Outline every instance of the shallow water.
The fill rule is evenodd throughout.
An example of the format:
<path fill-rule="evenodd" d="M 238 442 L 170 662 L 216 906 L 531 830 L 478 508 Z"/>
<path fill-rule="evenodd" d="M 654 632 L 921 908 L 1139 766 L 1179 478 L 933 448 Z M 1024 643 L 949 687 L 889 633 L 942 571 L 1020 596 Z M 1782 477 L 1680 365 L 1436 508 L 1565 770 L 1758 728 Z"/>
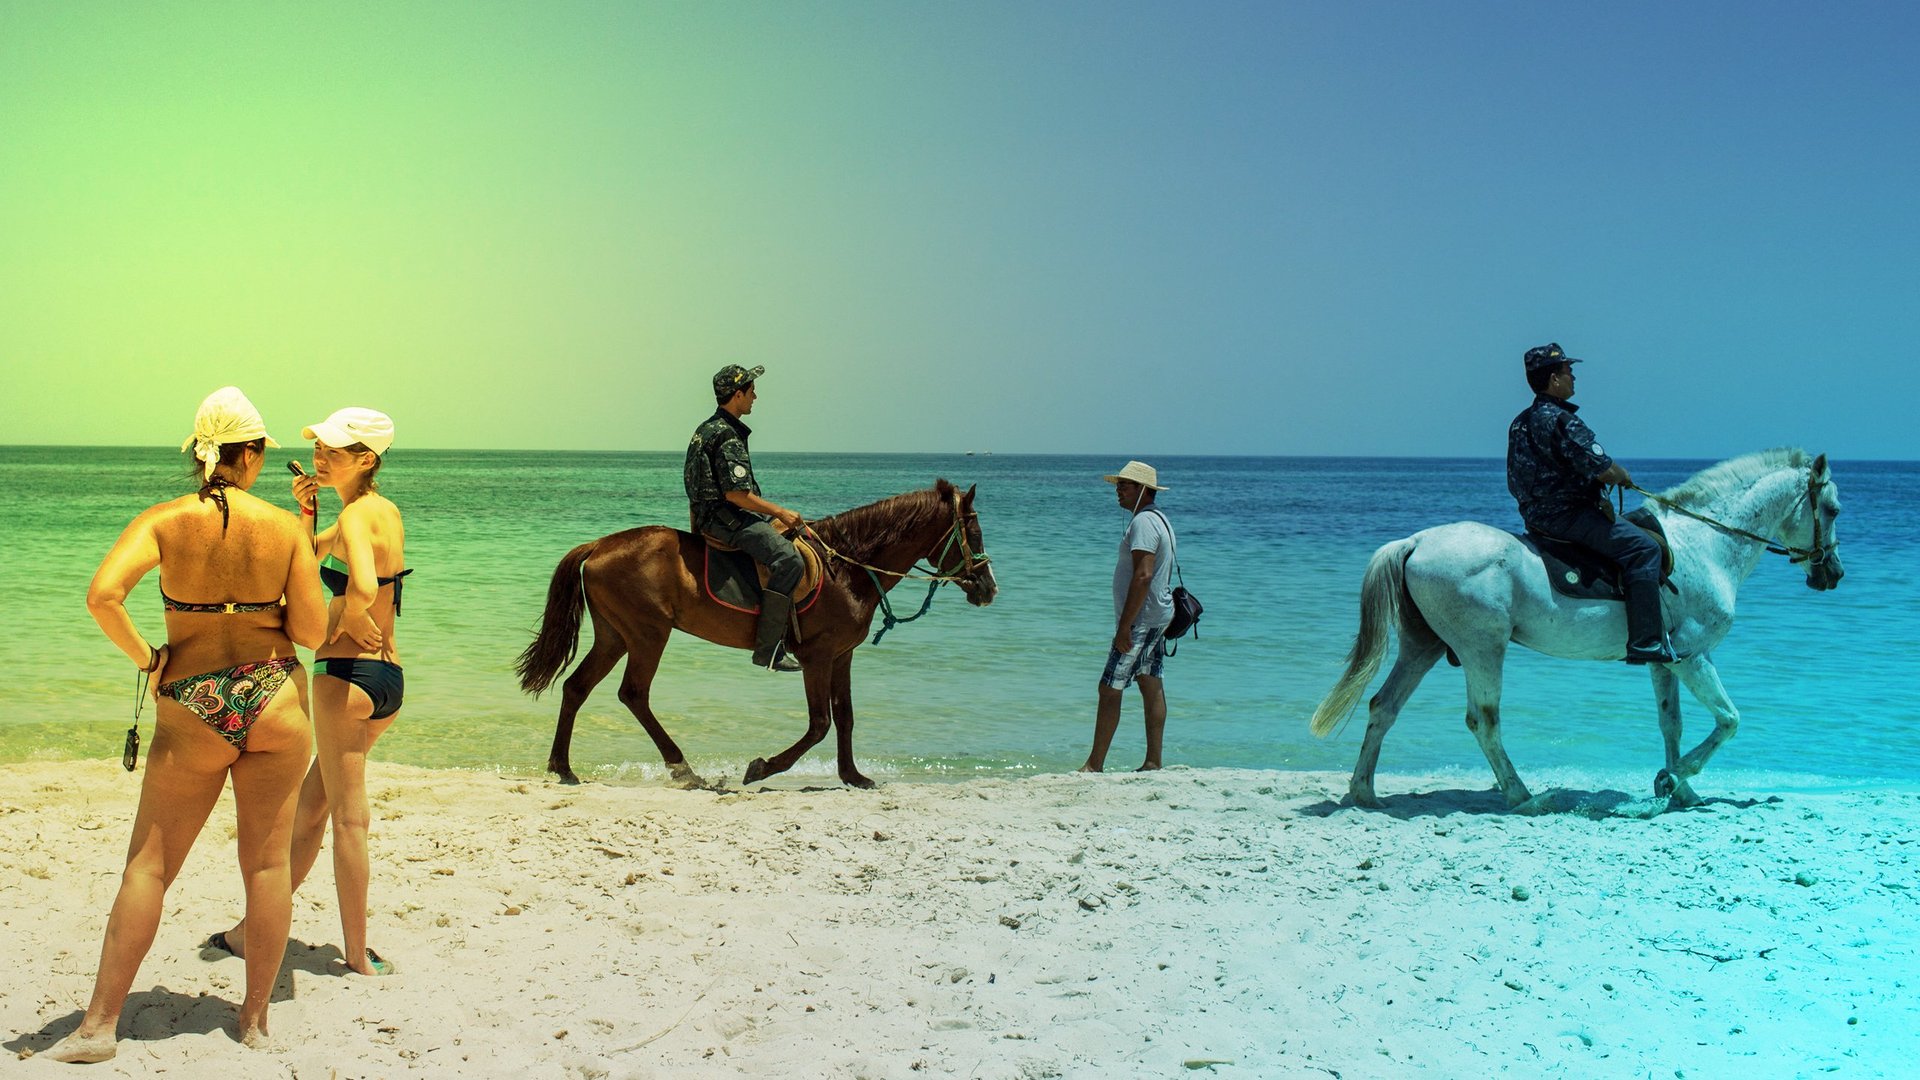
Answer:
<path fill-rule="evenodd" d="M 971 609 L 955 589 L 941 589 L 926 619 L 899 627 L 855 656 L 856 749 L 863 769 L 879 778 L 1006 775 L 1077 767 L 1090 737 L 1093 691 L 1110 631 L 1112 562 L 1124 517 L 1100 476 L 1120 463 L 1107 457 L 763 454 L 756 461 L 771 496 L 815 518 L 930 484 L 936 476 L 974 485 L 1002 593 L 990 608 Z M 1501 461 L 1445 459 L 1174 458 L 1158 460 L 1187 582 L 1208 606 L 1199 636 L 1169 661 L 1167 761 L 1200 766 L 1348 770 L 1362 724 L 1318 741 L 1305 721 L 1340 670 L 1356 623 L 1359 574 L 1377 545 L 1444 520 L 1475 519 L 1517 529 Z M 638 524 L 685 522 L 679 454 L 418 451 L 393 454 L 381 483 L 407 516 L 411 576 L 400 630 L 408 661 L 408 705 L 377 753 L 388 760 L 428 766 L 538 772 L 547 757 L 558 693 L 536 701 L 519 692 L 510 667 L 537 625 L 552 567 L 573 544 Z M 1821 787 L 1920 782 L 1920 710 L 1913 698 L 1920 592 L 1913 570 L 1920 463 L 1841 462 L 1834 463 L 1846 508 L 1840 527 L 1847 577 L 1840 590 L 1818 595 L 1784 559 L 1766 558 L 1742 591 L 1738 624 L 1715 657 L 1743 724 L 1709 771 L 1762 784 Z M 185 490 L 178 456 L 163 450 L 0 447 L 0 593 L 8 617 L 0 631 L 0 760 L 117 756 L 130 711 L 133 672 L 85 613 L 86 583 L 116 534 L 141 508 Z M 1554 661 L 1516 648 L 1509 658 L 1503 712 L 1509 754 L 1534 788 L 1590 776 L 1651 778 L 1662 753 L 1647 675 L 1624 665 Z M 737 777 L 746 760 L 785 748 L 806 727 L 801 681 L 750 670 L 744 655 L 676 636 L 656 680 L 655 709 L 700 772 Z M 1383 772 L 1455 772 L 1475 787 L 1491 780 L 1462 722 L 1462 678 L 1443 666 L 1424 682 L 1386 744 Z M 572 753 L 582 775 L 652 780 L 664 770 L 608 680 L 583 709 Z M 1637 480 L 1650 489 L 1675 484 L 1709 462 L 1630 461 Z M 1130 694 L 1110 765 L 1131 766 L 1141 751 L 1137 698 Z M 154 638 L 163 630 L 152 578 L 131 599 L 136 621 Z M 833 776 L 831 737 L 796 767 L 800 776 Z M 261 493 L 290 507 L 275 451 Z M 923 587 L 910 583 L 894 593 L 903 614 L 918 607 Z M 1707 715 L 1688 699 L 1689 742 L 1703 732 Z"/>

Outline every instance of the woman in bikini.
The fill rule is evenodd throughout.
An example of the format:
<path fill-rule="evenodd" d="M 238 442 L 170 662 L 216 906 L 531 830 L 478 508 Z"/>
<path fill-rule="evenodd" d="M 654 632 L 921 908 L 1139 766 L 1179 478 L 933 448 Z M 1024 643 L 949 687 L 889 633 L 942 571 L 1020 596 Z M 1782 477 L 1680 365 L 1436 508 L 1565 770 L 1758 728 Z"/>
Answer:
<path fill-rule="evenodd" d="M 63 1062 L 95 1062 L 115 1056 L 118 1019 L 137 971 L 157 933 L 165 895 L 228 780 L 234 792 L 251 949 L 238 1025 L 241 1041 L 256 1046 L 266 1037 L 269 999 L 283 957 L 291 915 L 288 853 L 299 789 L 311 742 L 306 679 L 293 646 L 319 646 L 327 618 L 314 555 L 296 517 L 247 493 L 263 467 L 265 448 L 274 447 L 257 412 L 238 388 L 225 387 L 203 401 L 187 444 L 199 491 L 152 507 L 135 518 L 109 551 L 88 588 L 88 609 L 108 637 L 154 683 L 157 716 L 124 873 L 108 921 L 92 997 L 78 1029 L 41 1055 Z M 167 643 L 153 648 L 124 605 L 137 582 L 158 567 Z"/>
<path fill-rule="evenodd" d="M 331 594 L 326 642 L 317 652 L 313 699 L 317 754 L 302 788 L 292 841 L 293 886 L 297 889 L 315 863 L 331 819 L 334 873 L 342 926 L 344 962 L 361 975 L 389 975 L 394 967 L 366 944 L 369 871 L 367 836 L 370 817 L 366 789 L 366 760 L 373 745 L 398 717 L 404 685 L 394 634 L 405 576 L 404 530 L 399 509 L 377 491 L 374 479 L 393 440 L 393 424 L 384 414 L 365 408 L 346 408 L 303 430 L 302 437 L 314 440 L 314 475 L 296 477 L 292 487 L 319 562 L 319 578 Z M 247 956 L 253 945 L 250 914 L 237 927 L 209 938 L 208 946 Z M 319 486 L 333 487 L 344 505 L 335 523 L 314 536 Z"/>

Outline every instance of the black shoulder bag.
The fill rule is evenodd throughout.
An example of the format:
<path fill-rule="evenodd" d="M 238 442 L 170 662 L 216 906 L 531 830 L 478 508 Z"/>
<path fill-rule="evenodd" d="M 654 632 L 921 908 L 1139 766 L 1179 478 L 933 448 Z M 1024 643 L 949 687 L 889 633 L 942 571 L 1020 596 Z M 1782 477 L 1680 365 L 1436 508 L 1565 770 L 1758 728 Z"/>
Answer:
<path fill-rule="evenodd" d="M 1169 520 L 1156 508 L 1150 508 L 1160 517 L 1169 534 L 1177 583 L 1172 590 L 1173 615 L 1163 634 L 1163 638 L 1170 642 L 1186 635 L 1191 631 L 1197 639 L 1197 624 L 1204 611 L 1202 603 L 1185 587 L 1177 556 L 1177 543 Z M 1178 646 L 1169 645 L 1167 651 L 1170 656 L 1176 652 Z"/>

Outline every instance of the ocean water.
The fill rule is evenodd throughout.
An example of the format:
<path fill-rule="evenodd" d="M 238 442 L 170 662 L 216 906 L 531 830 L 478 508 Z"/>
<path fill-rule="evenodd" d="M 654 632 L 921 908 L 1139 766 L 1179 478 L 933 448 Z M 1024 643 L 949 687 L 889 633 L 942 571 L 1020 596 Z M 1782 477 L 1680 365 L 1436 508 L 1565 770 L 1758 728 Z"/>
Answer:
<path fill-rule="evenodd" d="M 947 479 L 979 486 L 978 510 L 1002 591 L 992 606 L 976 610 L 952 586 L 940 590 L 928 616 L 860 649 L 854 661 L 855 745 L 862 768 L 879 779 L 965 777 L 1073 769 L 1085 758 L 1095 687 L 1111 628 L 1110 578 L 1124 515 L 1099 477 L 1120 462 L 1101 456 L 763 454 L 756 459 L 773 498 L 814 518 Z M 1376 546 L 1426 526 L 1468 518 L 1518 528 L 1498 460 L 1181 457 L 1158 460 L 1187 583 L 1207 604 L 1199 636 L 1168 662 L 1168 764 L 1347 771 L 1353 763 L 1364 718 L 1324 741 L 1309 734 L 1306 719 L 1339 672 L 1356 624 L 1359 576 Z M 382 488 L 406 513 L 412 576 L 399 632 L 408 662 L 407 705 L 376 756 L 414 765 L 539 773 L 552 738 L 558 690 L 537 701 L 517 690 L 511 664 L 532 637 L 555 562 L 574 544 L 639 524 L 685 522 L 678 453 L 459 452 L 397 451 L 382 472 Z M 1737 625 L 1715 657 L 1743 724 L 1699 785 L 1704 794 L 1734 783 L 1811 787 L 1920 783 L 1920 707 L 1914 695 L 1920 627 L 1920 541 L 1912 526 L 1920 500 L 1920 462 L 1837 462 L 1845 583 L 1816 594 L 1784 559 L 1766 558 L 1742 591 Z M 187 490 L 178 454 L 143 448 L 0 447 L 0 761 L 117 757 L 130 712 L 134 672 L 89 619 L 83 600 L 92 573 L 122 527 L 143 507 Z M 1517 648 L 1509 655 L 1503 711 L 1508 751 L 1529 784 L 1646 783 L 1663 761 L 1648 675 L 1625 665 L 1555 661 Z M 738 778 L 745 761 L 787 747 L 806 727 L 801 679 L 752 670 L 744 655 L 676 634 L 654 688 L 655 711 L 701 773 Z M 1484 761 L 1464 728 L 1461 674 L 1441 665 L 1420 687 L 1385 745 L 1383 773 L 1458 772 L 1465 787 L 1491 784 Z M 582 776 L 643 783 L 665 775 L 651 743 L 616 698 L 617 668 L 580 713 L 572 761 Z M 1652 489 L 1675 484 L 1710 461 L 1630 461 L 1637 481 Z M 1141 750 L 1138 695 L 1129 693 L 1110 767 L 1132 766 Z M 152 641 L 164 630 L 151 575 L 129 606 Z M 793 770 L 799 778 L 834 776 L 831 735 Z M 291 507 L 279 461 L 299 451 L 274 451 L 259 493 Z M 1711 723 L 1702 708 L 1683 698 L 1690 746 Z M 925 586 L 909 582 L 893 593 L 903 613 L 917 608 Z"/>

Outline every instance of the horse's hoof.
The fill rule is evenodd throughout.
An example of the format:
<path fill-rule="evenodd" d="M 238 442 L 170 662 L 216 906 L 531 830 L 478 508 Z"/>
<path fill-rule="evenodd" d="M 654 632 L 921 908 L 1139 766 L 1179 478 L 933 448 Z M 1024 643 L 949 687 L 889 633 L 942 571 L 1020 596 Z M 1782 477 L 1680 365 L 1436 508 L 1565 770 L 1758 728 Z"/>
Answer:
<path fill-rule="evenodd" d="M 1669 804 L 1669 809 L 1684 809 L 1702 805 L 1705 801 L 1696 794 L 1685 780 L 1676 780 L 1672 785 L 1670 793 L 1666 796 Z"/>
<path fill-rule="evenodd" d="M 744 775 L 743 784 L 752 784 L 764 779 L 772 774 L 764 758 L 756 758 L 749 763 Z"/>
<path fill-rule="evenodd" d="M 547 771 L 557 777 L 558 782 L 564 785 L 578 786 L 581 782 L 569 766 L 562 765 L 557 767 L 550 763 Z"/>
<path fill-rule="evenodd" d="M 677 788 L 684 790 L 703 790 L 709 787 L 706 781 L 684 763 L 669 765 L 671 783 Z"/>
<path fill-rule="evenodd" d="M 1668 769 L 1662 769 L 1656 775 L 1653 786 L 1655 796 L 1664 798 L 1672 796 L 1678 785 L 1678 781 Z"/>
<path fill-rule="evenodd" d="M 1371 787 L 1364 789 L 1357 788 L 1350 790 L 1348 801 L 1354 806 L 1369 809 L 1382 809 L 1385 804 L 1377 795 Z"/>
<path fill-rule="evenodd" d="M 841 778 L 843 783 L 849 786 L 862 789 L 871 789 L 876 786 L 875 781 L 864 775 L 856 772 L 849 776 L 844 774 Z"/>

